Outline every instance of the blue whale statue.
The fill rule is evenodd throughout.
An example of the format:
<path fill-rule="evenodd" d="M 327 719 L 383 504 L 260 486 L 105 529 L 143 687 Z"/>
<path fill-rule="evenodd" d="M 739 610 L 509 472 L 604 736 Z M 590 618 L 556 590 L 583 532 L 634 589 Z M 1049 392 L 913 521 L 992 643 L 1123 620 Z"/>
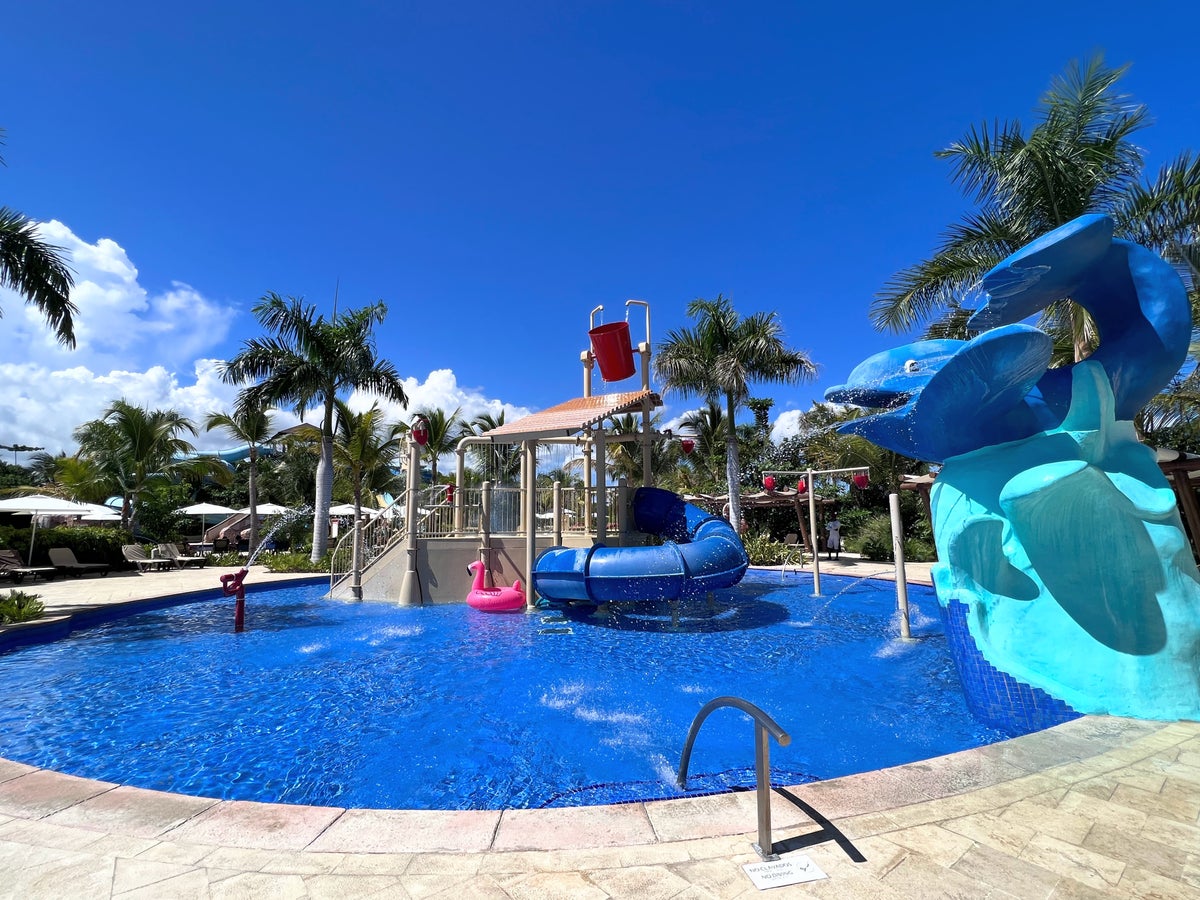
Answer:
<path fill-rule="evenodd" d="M 1139 409 L 1170 381 L 1186 358 L 1193 327 L 1186 289 L 1172 265 L 1143 247 L 1113 237 L 1113 223 L 1105 216 L 1087 214 L 1045 235 L 996 265 L 983 279 L 984 301 L 969 322 L 983 332 L 970 341 L 925 340 L 876 354 L 853 369 L 845 384 L 826 391 L 827 400 L 880 410 L 840 428 L 904 455 L 942 464 L 930 496 L 938 558 L 932 576 L 948 623 L 963 621 L 970 647 L 954 649 L 967 692 L 990 692 L 972 700 L 976 710 L 1049 701 L 1046 724 L 1065 713 L 1101 713 L 1159 719 L 1200 718 L 1200 579 L 1170 485 L 1157 466 L 1153 452 L 1139 442 L 1132 420 Z M 1067 297 L 1089 312 L 1101 338 L 1095 353 L 1073 365 L 1050 369 L 1051 339 L 1022 320 Z"/>

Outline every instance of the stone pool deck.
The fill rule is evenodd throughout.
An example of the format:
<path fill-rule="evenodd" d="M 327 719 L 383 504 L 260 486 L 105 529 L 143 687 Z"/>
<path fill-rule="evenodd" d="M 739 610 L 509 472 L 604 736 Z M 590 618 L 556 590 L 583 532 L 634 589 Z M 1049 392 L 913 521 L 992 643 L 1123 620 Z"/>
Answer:
<path fill-rule="evenodd" d="M 0 759 L 0 898 L 330 897 L 417 898 L 728 898 L 760 894 L 741 867 L 756 860 L 755 797 L 748 793 L 578 809 L 447 812 L 337 809 L 223 801 L 168 794 L 83 779 Z M 765 892 L 770 897 L 891 898 L 983 898 L 1200 897 L 1200 723 L 1161 723 L 1088 716 L 1039 734 L 911 765 L 773 791 L 773 837 L 785 860 L 806 854 L 829 878 Z M 105 605 L 216 587 L 216 569 L 26 583 L 56 616 Z M 823 574 L 889 575 L 890 568 L 846 558 L 821 563 Z M 291 579 L 255 569 L 247 583 Z M 928 581 L 928 568 L 913 565 L 910 580 Z M 828 821 L 815 822 L 794 800 Z"/>

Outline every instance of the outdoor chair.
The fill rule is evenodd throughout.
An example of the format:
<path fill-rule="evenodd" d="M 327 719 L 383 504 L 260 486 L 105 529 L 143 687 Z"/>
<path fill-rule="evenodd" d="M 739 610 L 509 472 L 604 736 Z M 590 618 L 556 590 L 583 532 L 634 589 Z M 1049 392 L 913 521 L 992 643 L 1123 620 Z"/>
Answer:
<path fill-rule="evenodd" d="M 225 537 L 218 537 L 213 540 L 212 545 L 212 552 L 215 554 L 225 553 L 230 551 L 231 547 L 230 539 Z"/>
<path fill-rule="evenodd" d="M 59 547 L 49 549 L 48 554 L 50 561 L 58 571 L 75 577 L 79 577 L 90 572 L 96 573 L 102 576 L 107 576 L 110 566 L 106 563 L 85 563 L 78 561 L 72 549 Z"/>
<path fill-rule="evenodd" d="M 784 539 L 785 550 L 783 555 L 781 573 L 792 567 L 798 571 L 804 564 L 804 548 L 796 533 L 789 533 Z"/>
<path fill-rule="evenodd" d="M 48 580 L 53 579 L 58 571 L 52 566 L 48 567 L 26 566 L 22 560 L 17 549 L 0 549 L 0 577 L 8 577 L 15 583 L 21 583 L 26 576 L 30 576 L 35 580 L 39 575 Z"/>
<path fill-rule="evenodd" d="M 199 556 L 184 555 L 175 543 L 161 543 L 156 546 L 159 558 L 166 560 L 179 569 L 191 566 L 204 567 L 208 561 L 208 557 L 203 555 Z"/>
<path fill-rule="evenodd" d="M 151 558 L 140 544 L 122 545 L 122 553 L 126 561 L 134 563 L 137 567 L 139 572 L 152 571 L 162 571 L 173 567 L 173 562 L 169 559 Z"/>

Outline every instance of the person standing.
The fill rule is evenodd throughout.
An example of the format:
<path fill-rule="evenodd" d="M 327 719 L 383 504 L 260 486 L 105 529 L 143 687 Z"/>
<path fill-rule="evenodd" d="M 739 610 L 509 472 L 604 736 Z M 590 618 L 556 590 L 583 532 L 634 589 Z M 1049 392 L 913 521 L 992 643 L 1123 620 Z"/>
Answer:
<path fill-rule="evenodd" d="M 835 512 L 832 518 L 826 525 L 827 537 L 826 541 L 827 559 L 837 558 L 839 556 L 841 547 L 841 537 L 840 532 L 841 524 Z"/>

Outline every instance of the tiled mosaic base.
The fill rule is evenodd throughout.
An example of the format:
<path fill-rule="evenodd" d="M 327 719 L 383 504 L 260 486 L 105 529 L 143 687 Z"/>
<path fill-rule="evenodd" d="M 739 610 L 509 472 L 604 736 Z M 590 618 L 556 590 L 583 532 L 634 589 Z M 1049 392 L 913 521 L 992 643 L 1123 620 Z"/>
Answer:
<path fill-rule="evenodd" d="M 981 723 L 1004 731 L 1014 736 L 1040 730 L 1077 718 L 1081 715 L 1065 703 L 1040 689 L 1021 682 L 991 665 L 978 650 L 967 624 L 967 605 L 957 600 L 951 600 L 948 606 L 941 605 L 944 627 L 971 712 Z"/>

